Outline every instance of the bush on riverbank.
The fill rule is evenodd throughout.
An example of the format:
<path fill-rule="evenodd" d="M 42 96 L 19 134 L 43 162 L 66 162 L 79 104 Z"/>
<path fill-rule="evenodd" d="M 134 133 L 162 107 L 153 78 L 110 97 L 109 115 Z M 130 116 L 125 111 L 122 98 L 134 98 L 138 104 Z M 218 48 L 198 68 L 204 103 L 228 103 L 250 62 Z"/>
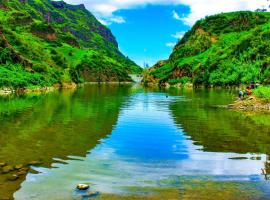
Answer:
<path fill-rule="evenodd" d="M 269 102 L 270 100 L 270 87 L 265 86 L 261 86 L 254 90 L 254 96 L 255 96 L 263 100 L 265 100 Z"/>
<path fill-rule="evenodd" d="M 40 74 L 36 73 L 33 73 L 25 71 L 22 66 L 18 65 L 9 64 L 4 66 L 0 64 L 0 88 L 5 87 L 13 88 L 14 89 L 25 88 L 29 88 L 35 86 L 39 86 L 43 87 L 46 86 L 50 86 L 56 83 L 58 81 L 52 77 L 48 79 Z"/>

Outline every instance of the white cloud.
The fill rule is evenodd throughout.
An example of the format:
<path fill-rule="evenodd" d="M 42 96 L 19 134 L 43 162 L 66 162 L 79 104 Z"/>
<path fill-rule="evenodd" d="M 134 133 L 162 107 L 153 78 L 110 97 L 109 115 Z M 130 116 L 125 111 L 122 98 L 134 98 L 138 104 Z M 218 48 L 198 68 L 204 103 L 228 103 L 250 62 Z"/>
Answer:
<path fill-rule="evenodd" d="M 172 35 L 172 37 L 173 37 L 177 39 L 182 39 L 183 35 L 184 37 L 185 31 L 180 31 L 182 32 L 178 32 Z"/>
<path fill-rule="evenodd" d="M 167 47 L 173 48 L 176 44 L 177 43 L 169 42 L 165 44 Z"/>
<path fill-rule="evenodd" d="M 182 19 L 184 23 L 191 26 L 192 25 L 199 19 L 203 18 L 210 15 L 217 14 L 223 12 L 227 12 L 243 10 L 252 10 L 252 11 L 265 5 L 266 5 L 267 1 L 265 0 L 181 0 L 182 4 L 186 5 L 190 7 L 190 14 Z"/>
<path fill-rule="evenodd" d="M 172 14 L 173 14 L 173 18 L 177 20 L 181 20 L 181 18 L 178 13 L 174 10 Z"/>
<path fill-rule="evenodd" d="M 109 25 L 113 23 L 121 24 L 126 22 L 124 18 L 120 16 L 115 16 L 113 15 L 109 17 L 97 17 L 97 18 L 101 23 L 105 25 Z"/>
<path fill-rule="evenodd" d="M 264 5 L 266 6 L 267 0 L 101 0 L 65 0 L 66 2 L 76 4 L 84 3 L 86 7 L 96 15 L 100 19 L 104 20 L 108 22 L 119 22 L 119 20 L 114 21 L 113 19 L 120 16 L 114 16 L 114 12 L 123 9 L 131 9 L 140 6 L 144 6 L 148 4 L 157 5 L 184 5 L 190 7 L 190 13 L 183 17 L 182 17 L 175 11 L 173 16 L 177 19 L 181 19 L 184 23 L 191 26 L 198 20 L 208 15 L 216 14 L 222 12 L 228 12 L 242 10 L 254 10 L 260 8 Z M 122 23 L 124 22 L 122 19 Z"/>
<path fill-rule="evenodd" d="M 124 18 L 120 16 L 115 16 L 111 18 L 110 18 L 112 22 L 119 23 L 117 24 L 125 23 L 126 22 Z"/>

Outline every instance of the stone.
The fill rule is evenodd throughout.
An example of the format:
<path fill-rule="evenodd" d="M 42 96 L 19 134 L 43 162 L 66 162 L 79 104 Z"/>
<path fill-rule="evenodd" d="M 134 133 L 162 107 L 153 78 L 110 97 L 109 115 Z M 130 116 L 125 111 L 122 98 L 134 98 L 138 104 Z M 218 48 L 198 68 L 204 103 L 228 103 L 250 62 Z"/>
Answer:
<path fill-rule="evenodd" d="M 22 170 L 16 173 L 17 176 L 22 176 L 28 173 L 27 172 L 27 171 Z"/>
<path fill-rule="evenodd" d="M 38 174 L 41 173 L 33 169 L 29 169 L 29 172 L 33 174 Z"/>
<path fill-rule="evenodd" d="M 7 163 L 0 163 L 0 167 L 3 167 L 7 165 Z"/>
<path fill-rule="evenodd" d="M 40 161 L 32 161 L 27 164 L 29 165 L 33 165 L 34 166 L 41 165 L 43 163 Z"/>
<path fill-rule="evenodd" d="M 14 174 L 9 176 L 8 175 L 7 180 L 12 181 L 14 181 L 18 179 L 20 177 L 15 174 Z"/>
<path fill-rule="evenodd" d="M 3 174 L 8 173 L 14 170 L 14 167 L 9 165 L 5 166 L 2 168 L 2 173 L 5 173 Z"/>
<path fill-rule="evenodd" d="M 85 190 L 89 189 L 89 185 L 85 184 L 78 184 L 77 187 L 77 189 L 81 190 Z"/>
<path fill-rule="evenodd" d="M 18 170 L 23 168 L 23 165 L 21 164 L 17 164 L 19 165 L 15 165 L 15 169 Z"/>
<path fill-rule="evenodd" d="M 99 195 L 99 192 L 97 191 L 91 191 L 87 192 L 87 196 L 88 195 L 92 196 Z"/>
<path fill-rule="evenodd" d="M 19 170 L 21 171 L 25 171 L 27 172 L 31 169 L 29 167 L 24 167 Z"/>

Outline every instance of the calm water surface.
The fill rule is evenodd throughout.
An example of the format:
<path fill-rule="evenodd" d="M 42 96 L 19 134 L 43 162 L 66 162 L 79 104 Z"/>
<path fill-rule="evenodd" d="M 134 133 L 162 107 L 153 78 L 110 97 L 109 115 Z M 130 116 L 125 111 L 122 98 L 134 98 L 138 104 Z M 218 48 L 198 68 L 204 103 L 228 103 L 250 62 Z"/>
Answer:
<path fill-rule="evenodd" d="M 65 91 L 42 95 L 27 95 L 16 97 L 0 98 L 0 161 L 12 166 L 20 164 L 27 166 L 34 161 L 39 161 L 40 165 L 30 165 L 31 169 L 27 174 L 14 181 L 6 180 L 12 174 L 17 174 L 16 170 L 0 175 L 0 199 L 14 198 L 27 200 L 32 199 L 124 199 L 197 199 L 217 199 L 219 194 L 221 199 L 270 199 L 270 186 L 267 175 L 270 171 L 268 156 L 270 152 L 270 118 L 268 114 L 256 114 L 242 113 L 215 107 L 215 105 L 225 105 L 233 101 L 235 97 L 235 91 L 223 90 L 188 90 L 172 89 L 167 91 L 146 89 L 135 86 L 97 86 L 92 85 L 73 91 Z M 91 185 L 90 190 L 85 192 L 79 192 L 75 188 L 78 183 L 85 183 Z"/>

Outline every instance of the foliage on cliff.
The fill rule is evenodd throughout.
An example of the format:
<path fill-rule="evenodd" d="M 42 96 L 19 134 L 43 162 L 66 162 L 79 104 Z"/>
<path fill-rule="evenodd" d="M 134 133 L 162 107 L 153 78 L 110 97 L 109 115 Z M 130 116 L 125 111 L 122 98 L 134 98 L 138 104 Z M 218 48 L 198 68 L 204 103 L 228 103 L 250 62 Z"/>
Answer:
<path fill-rule="evenodd" d="M 108 28 L 97 21 L 95 17 L 82 5 L 69 5 L 62 1 L 38 0 L 0 0 L 0 87 L 12 87 L 16 88 L 42 86 L 49 86 L 66 82 L 101 81 L 125 81 L 130 80 L 128 73 L 138 73 L 142 70 L 137 65 L 122 54 L 118 49 L 117 41 Z"/>
<path fill-rule="evenodd" d="M 175 47 L 169 59 L 165 61 L 160 62 L 145 72 L 144 83 L 151 83 L 162 84 L 169 83 L 170 85 L 183 84 L 190 82 L 196 85 L 213 85 L 217 86 L 236 85 L 248 83 L 254 81 L 261 83 L 270 83 L 270 13 L 264 12 L 256 12 L 240 11 L 242 12 L 224 13 L 208 17 L 197 22 L 190 31 L 188 31 Z"/>

